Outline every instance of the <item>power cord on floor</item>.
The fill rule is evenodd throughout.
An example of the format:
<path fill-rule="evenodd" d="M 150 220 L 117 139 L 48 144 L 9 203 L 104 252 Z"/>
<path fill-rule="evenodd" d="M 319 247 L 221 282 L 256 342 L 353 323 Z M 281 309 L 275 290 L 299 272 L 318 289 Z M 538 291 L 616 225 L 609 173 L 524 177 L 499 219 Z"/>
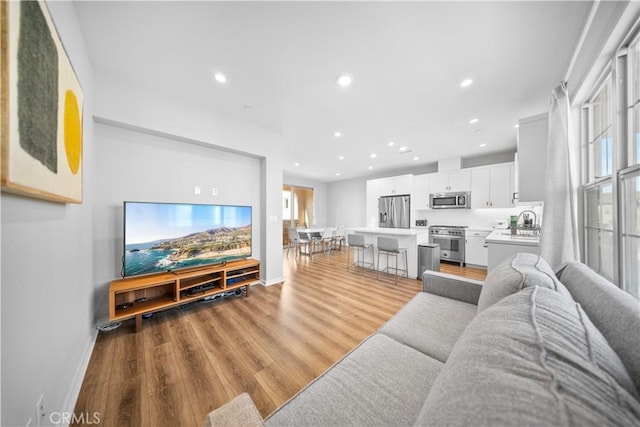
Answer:
<path fill-rule="evenodd" d="M 111 323 L 105 323 L 97 325 L 96 328 L 100 331 L 104 332 L 108 332 L 116 329 L 121 326 L 122 322 L 115 322 Z"/>

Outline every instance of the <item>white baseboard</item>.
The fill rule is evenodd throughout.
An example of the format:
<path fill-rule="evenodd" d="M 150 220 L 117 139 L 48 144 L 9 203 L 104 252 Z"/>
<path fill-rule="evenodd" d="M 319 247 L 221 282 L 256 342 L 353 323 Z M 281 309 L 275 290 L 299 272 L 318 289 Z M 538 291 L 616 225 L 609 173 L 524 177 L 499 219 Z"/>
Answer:
<path fill-rule="evenodd" d="M 63 403 L 62 412 L 71 414 L 74 410 L 84 378 L 86 371 L 88 367 L 98 334 L 98 329 L 93 328 L 89 339 L 83 352 L 81 360 L 73 379 L 71 386 Z M 60 424 L 58 425 L 67 427 L 69 424 Z"/>
<path fill-rule="evenodd" d="M 277 284 L 280 284 L 284 282 L 284 277 L 281 276 L 281 277 L 275 279 L 271 279 L 267 281 L 265 281 L 261 280 L 260 283 L 264 286 L 269 286 Z"/>

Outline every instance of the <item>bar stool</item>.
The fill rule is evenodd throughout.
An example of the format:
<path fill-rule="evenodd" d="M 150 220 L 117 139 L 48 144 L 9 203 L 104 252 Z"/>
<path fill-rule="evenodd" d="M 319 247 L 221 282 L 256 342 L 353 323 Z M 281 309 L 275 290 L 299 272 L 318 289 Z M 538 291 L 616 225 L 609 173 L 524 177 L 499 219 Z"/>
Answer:
<path fill-rule="evenodd" d="M 377 261 L 377 278 L 379 277 L 380 269 L 379 263 L 381 254 L 386 255 L 386 267 L 381 271 L 388 272 L 388 270 L 393 269 L 395 273 L 395 284 L 398 280 L 398 272 L 402 272 L 404 277 L 408 277 L 407 248 L 399 248 L 398 238 L 382 237 L 377 237 L 378 254 Z M 400 254 L 404 254 L 404 269 L 398 269 L 398 257 Z M 392 256 L 395 258 L 395 268 L 389 266 L 389 257 Z"/>
<path fill-rule="evenodd" d="M 348 250 L 347 257 L 347 270 L 348 272 L 352 264 L 350 261 L 350 254 L 353 248 L 357 253 L 357 258 L 354 259 L 353 265 L 357 266 L 361 266 L 363 268 L 362 273 L 364 276 L 364 270 L 365 266 L 374 267 L 373 260 L 373 245 L 369 243 L 365 243 L 364 236 L 359 234 L 348 234 L 347 237 Z M 365 260 L 366 250 L 371 248 L 372 254 L 372 263 L 366 263 Z M 360 255 L 362 252 L 362 261 L 360 261 Z"/>

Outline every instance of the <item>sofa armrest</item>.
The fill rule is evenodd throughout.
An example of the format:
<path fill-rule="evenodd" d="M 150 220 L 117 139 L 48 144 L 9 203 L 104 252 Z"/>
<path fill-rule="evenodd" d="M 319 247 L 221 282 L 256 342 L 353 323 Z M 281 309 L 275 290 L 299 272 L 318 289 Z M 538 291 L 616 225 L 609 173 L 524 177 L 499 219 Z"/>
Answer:
<path fill-rule="evenodd" d="M 205 419 L 205 427 L 230 426 L 230 427 L 243 426 L 249 427 L 260 426 L 264 426 L 264 422 L 250 396 L 246 393 L 242 393 L 222 406 L 214 410 L 208 414 Z"/>
<path fill-rule="evenodd" d="M 480 294 L 482 288 L 483 282 L 449 274 L 426 270 L 423 275 L 423 289 L 425 292 L 477 305 Z"/>

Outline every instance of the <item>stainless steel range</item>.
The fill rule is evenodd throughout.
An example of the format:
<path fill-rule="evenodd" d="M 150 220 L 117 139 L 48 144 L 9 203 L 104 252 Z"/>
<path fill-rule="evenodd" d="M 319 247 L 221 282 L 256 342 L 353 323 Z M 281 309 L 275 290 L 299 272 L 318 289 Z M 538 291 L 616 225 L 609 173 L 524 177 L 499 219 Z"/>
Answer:
<path fill-rule="evenodd" d="M 429 241 L 440 245 L 440 259 L 443 260 L 458 262 L 462 266 L 464 265 L 465 255 L 465 230 L 466 226 L 454 226 L 434 225 L 430 227 L 429 237 Z"/>

